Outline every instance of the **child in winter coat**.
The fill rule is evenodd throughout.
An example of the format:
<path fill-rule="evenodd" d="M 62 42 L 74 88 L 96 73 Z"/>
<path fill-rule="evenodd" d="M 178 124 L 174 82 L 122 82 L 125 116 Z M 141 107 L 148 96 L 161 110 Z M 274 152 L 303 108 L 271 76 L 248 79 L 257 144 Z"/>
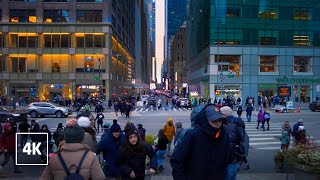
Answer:
<path fill-rule="evenodd" d="M 259 112 L 257 116 L 258 120 L 257 118 L 258 123 L 256 129 L 258 129 L 261 121 L 262 125 L 263 131 L 265 131 L 265 129 L 264 125 L 265 121 L 264 112 L 261 110 L 259 110 Z"/>
<path fill-rule="evenodd" d="M 281 138 L 280 136 L 281 146 L 281 150 L 283 151 L 287 151 L 289 146 L 290 140 L 289 135 L 287 131 L 283 131 Z"/>

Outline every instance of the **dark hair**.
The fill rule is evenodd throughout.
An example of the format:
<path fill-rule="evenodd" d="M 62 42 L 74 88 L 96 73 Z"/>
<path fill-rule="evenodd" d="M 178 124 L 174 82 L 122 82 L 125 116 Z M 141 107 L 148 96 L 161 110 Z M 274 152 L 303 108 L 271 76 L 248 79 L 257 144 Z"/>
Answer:
<path fill-rule="evenodd" d="M 160 129 L 157 136 L 159 138 L 163 136 L 164 136 L 164 129 Z"/>
<path fill-rule="evenodd" d="M 129 137 L 126 137 L 122 146 L 121 145 L 122 154 L 123 152 L 126 158 L 130 158 L 137 155 L 145 155 L 147 154 L 146 145 L 141 139 L 142 138 L 138 135 L 140 134 L 136 134 L 138 140 L 136 145 L 132 145 L 129 141 Z"/>

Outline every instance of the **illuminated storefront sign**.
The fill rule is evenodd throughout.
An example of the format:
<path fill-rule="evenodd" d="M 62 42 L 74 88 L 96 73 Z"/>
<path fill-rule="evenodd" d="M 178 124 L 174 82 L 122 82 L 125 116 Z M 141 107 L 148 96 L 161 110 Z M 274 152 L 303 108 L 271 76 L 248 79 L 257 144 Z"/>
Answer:
<path fill-rule="evenodd" d="M 320 79 L 304 78 L 290 78 L 284 77 L 282 78 L 276 78 L 276 82 L 279 83 L 305 83 L 309 84 L 316 83 L 320 83 Z"/>
<path fill-rule="evenodd" d="M 289 86 L 281 86 L 283 87 L 278 87 L 278 96 L 283 97 L 287 97 L 291 96 L 291 87 Z"/>

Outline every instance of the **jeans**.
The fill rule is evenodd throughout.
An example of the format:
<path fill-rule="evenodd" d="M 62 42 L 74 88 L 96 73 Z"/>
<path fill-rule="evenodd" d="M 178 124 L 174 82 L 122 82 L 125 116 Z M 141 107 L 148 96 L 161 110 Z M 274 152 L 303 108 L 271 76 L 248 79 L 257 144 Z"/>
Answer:
<path fill-rule="evenodd" d="M 20 143 L 20 147 L 22 150 L 24 146 L 28 140 L 28 135 L 20 135 L 21 139 Z"/>
<path fill-rule="evenodd" d="M 163 161 L 165 157 L 166 150 L 158 150 L 156 154 L 157 154 L 157 159 L 158 167 L 163 166 Z"/>
<path fill-rule="evenodd" d="M 228 164 L 226 168 L 225 175 L 226 176 L 225 180 L 236 180 L 237 172 L 240 165 L 239 166 L 239 162 L 235 162 L 237 163 L 229 164 Z"/>
<path fill-rule="evenodd" d="M 247 121 L 250 122 L 251 122 L 251 114 L 247 114 Z"/>

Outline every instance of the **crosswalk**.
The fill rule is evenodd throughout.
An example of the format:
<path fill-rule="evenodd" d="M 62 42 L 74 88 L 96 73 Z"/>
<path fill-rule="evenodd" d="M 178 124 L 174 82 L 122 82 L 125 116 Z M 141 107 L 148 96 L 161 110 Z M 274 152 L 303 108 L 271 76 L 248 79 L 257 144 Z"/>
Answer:
<path fill-rule="evenodd" d="M 282 127 L 283 123 L 270 123 L 270 130 L 265 130 L 264 132 L 260 126 L 258 130 L 257 128 L 256 130 L 257 124 L 256 122 L 247 122 L 246 125 L 246 131 L 249 137 L 249 144 L 250 148 L 256 149 L 267 150 L 280 150 L 281 148 L 281 144 L 280 139 L 282 132 Z M 313 142 L 320 143 L 320 140 L 315 140 L 313 136 L 310 136 Z M 291 146 L 292 147 L 293 142 L 291 137 L 290 147 Z"/>
<path fill-rule="evenodd" d="M 166 108 L 168 109 L 164 108 L 159 108 L 161 109 L 155 108 L 156 109 L 152 108 L 146 108 L 148 109 L 141 107 L 137 107 L 139 108 L 136 108 L 132 111 L 135 112 L 142 112 L 142 113 L 150 111 L 192 111 L 191 109 L 185 108 Z"/>

